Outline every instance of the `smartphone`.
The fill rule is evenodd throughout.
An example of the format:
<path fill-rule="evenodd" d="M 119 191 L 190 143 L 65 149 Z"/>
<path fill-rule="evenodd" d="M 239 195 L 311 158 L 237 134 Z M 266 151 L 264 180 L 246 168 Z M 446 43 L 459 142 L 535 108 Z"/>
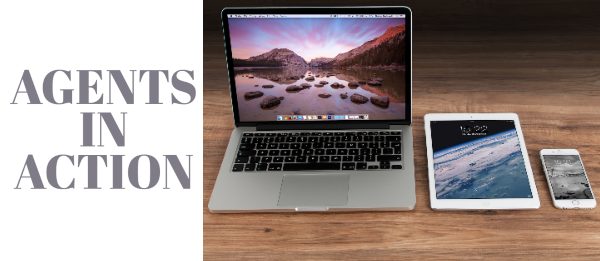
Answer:
<path fill-rule="evenodd" d="M 555 207 L 561 209 L 591 209 L 596 207 L 596 202 L 578 151 L 574 149 L 544 149 L 540 151 L 540 155 L 545 174 L 547 179 L 553 202 Z"/>

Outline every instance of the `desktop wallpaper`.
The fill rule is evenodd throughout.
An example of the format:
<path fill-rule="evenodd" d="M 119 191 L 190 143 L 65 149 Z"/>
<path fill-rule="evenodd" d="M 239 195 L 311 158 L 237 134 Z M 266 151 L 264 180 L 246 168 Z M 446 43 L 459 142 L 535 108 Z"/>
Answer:
<path fill-rule="evenodd" d="M 279 115 L 345 115 L 352 114 L 369 115 L 362 120 L 378 120 L 405 119 L 405 88 L 406 84 L 405 63 L 406 56 L 405 39 L 405 18 L 229 18 L 229 27 L 240 121 L 244 122 L 265 121 L 277 121 Z"/>
<path fill-rule="evenodd" d="M 437 121 L 431 123 L 436 193 L 438 199 L 495 198 L 531 198 L 532 196 L 516 129 L 513 121 Z"/>
<path fill-rule="evenodd" d="M 554 193 L 555 199 L 592 199 L 593 195 L 591 191 L 590 186 L 581 163 L 579 156 L 575 155 L 544 155 L 544 161 L 553 191 Z"/>

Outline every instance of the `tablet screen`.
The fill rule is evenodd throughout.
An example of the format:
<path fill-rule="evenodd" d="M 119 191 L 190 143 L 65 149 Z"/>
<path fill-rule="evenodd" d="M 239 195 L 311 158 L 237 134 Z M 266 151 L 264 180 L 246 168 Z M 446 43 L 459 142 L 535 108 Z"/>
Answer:
<path fill-rule="evenodd" d="M 438 199 L 478 199 L 501 198 L 532 198 L 528 177 L 514 121 L 510 120 L 468 120 L 464 121 L 431 121 L 431 134 L 434 164 L 436 195 Z"/>

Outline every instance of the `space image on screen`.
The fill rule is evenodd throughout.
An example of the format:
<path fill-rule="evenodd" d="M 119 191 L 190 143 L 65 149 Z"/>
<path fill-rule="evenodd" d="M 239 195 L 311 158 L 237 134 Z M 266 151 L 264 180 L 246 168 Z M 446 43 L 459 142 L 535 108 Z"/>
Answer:
<path fill-rule="evenodd" d="M 555 199 L 594 199 L 593 195 L 591 191 L 590 186 L 584 171 L 583 166 L 578 155 L 544 155 L 544 163 L 551 184 Z"/>
<path fill-rule="evenodd" d="M 431 121 L 431 127 L 436 195 L 438 199 L 479 199 L 502 198 L 531 198 L 532 195 L 517 132 L 513 121 L 501 120 L 494 120 L 490 121 Z"/>
<path fill-rule="evenodd" d="M 280 121 L 285 120 L 305 121 L 310 120 L 406 120 L 405 102 L 406 82 L 406 42 L 405 15 L 247 15 L 230 15 L 228 19 L 231 50 L 240 122 Z"/>

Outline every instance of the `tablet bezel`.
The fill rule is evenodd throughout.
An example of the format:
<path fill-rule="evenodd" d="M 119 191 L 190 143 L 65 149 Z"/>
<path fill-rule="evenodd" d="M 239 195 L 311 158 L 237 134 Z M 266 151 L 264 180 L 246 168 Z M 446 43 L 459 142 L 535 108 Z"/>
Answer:
<path fill-rule="evenodd" d="M 445 113 L 441 114 L 438 113 L 434 114 L 426 114 L 424 118 L 428 163 L 428 171 L 429 185 L 431 208 L 437 210 L 480 210 L 503 209 L 538 209 L 540 205 L 539 197 L 523 136 L 518 115 L 514 113 Z M 436 195 L 434 165 L 430 121 L 462 121 L 464 120 L 513 120 L 515 124 L 515 128 L 517 132 L 521 150 L 523 156 L 530 187 L 532 194 L 532 198 L 520 198 L 472 199 L 438 199 Z"/>

